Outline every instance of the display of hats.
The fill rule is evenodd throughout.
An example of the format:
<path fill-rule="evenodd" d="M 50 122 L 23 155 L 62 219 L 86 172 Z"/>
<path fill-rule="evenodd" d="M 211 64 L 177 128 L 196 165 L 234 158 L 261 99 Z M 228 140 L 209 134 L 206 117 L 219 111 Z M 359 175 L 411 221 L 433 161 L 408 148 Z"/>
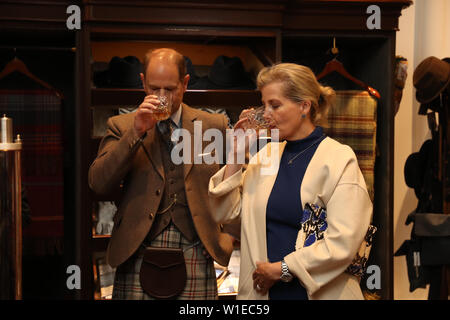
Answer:
<path fill-rule="evenodd" d="M 222 114 L 226 117 L 229 129 L 230 128 L 232 128 L 231 120 L 226 110 L 222 108 L 216 108 L 218 109 L 213 108 L 201 107 L 200 110 L 210 113 L 215 114 Z"/>
<path fill-rule="evenodd" d="M 415 69 L 413 77 L 413 83 L 416 90 L 416 98 L 420 103 L 425 104 L 432 102 L 450 83 L 450 58 L 445 58 L 441 60 L 433 56 L 431 56 L 422 61 Z"/>
<path fill-rule="evenodd" d="M 197 83 L 199 77 L 196 73 L 195 69 L 192 62 L 190 58 L 186 56 L 184 56 L 185 63 L 186 67 L 186 74 L 189 74 L 190 76 L 188 87 L 189 88 Z"/>
<path fill-rule="evenodd" d="M 128 56 L 121 58 L 116 56 L 111 59 L 108 65 L 108 69 L 103 71 L 95 72 L 94 73 L 93 81 L 97 88 L 142 88 L 142 83 L 139 74 L 143 72 L 143 67 L 139 59 L 134 56 Z"/>
<path fill-rule="evenodd" d="M 426 140 L 423 144 L 419 152 L 412 153 L 407 159 L 405 163 L 404 170 L 404 176 L 407 186 L 414 189 L 416 197 L 419 198 L 420 196 L 420 191 L 423 186 L 427 164 L 427 160 L 432 151 L 432 140 Z"/>
<path fill-rule="evenodd" d="M 222 55 L 216 58 L 207 76 L 202 77 L 193 85 L 189 88 L 192 89 L 204 90 L 211 89 L 223 89 L 250 90 L 255 90 L 255 85 L 245 70 L 241 60 L 239 57 L 230 57 Z"/>

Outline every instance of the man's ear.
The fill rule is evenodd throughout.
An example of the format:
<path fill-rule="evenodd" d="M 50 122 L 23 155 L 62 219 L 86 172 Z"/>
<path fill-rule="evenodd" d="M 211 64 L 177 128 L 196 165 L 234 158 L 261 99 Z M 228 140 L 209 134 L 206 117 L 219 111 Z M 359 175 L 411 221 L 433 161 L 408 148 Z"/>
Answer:
<path fill-rule="evenodd" d="M 190 78 L 190 75 L 188 74 L 186 74 L 183 80 L 183 86 L 185 92 L 187 89 Z"/>
<path fill-rule="evenodd" d="M 140 77 L 142 84 L 142 85 L 145 90 L 145 81 L 144 74 L 142 73 L 138 74 L 140 75 Z"/>

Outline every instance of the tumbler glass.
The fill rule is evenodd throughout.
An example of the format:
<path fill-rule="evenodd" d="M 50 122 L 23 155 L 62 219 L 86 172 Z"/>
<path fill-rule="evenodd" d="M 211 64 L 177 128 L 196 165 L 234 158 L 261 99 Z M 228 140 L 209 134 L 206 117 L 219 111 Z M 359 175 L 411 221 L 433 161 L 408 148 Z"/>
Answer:
<path fill-rule="evenodd" d="M 153 113 L 153 117 L 158 121 L 165 120 L 169 118 L 171 114 L 172 99 L 172 95 L 171 94 L 166 92 L 162 93 L 161 91 L 158 91 L 153 94 L 157 96 L 160 103 L 157 107 L 157 110 Z"/>
<path fill-rule="evenodd" d="M 253 129 L 259 132 L 260 131 L 268 133 L 265 135 L 259 135 L 259 138 L 270 138 L 270 130 L 272 126 L 273 128 L 273 123 L 274 122 L 269 119 L 264 118 L 264 113 L 265 107 L 263 106 L 259 106 L 261 107 L 256 108 L 250 112 L 247 116 L 248 121 L 249 125 L 249 129 Z"/>

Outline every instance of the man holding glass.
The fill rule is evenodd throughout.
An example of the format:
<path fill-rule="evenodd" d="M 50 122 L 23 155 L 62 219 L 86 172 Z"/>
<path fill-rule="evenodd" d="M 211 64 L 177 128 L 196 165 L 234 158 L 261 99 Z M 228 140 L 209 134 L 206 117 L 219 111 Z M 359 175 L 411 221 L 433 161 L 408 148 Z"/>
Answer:
<path fill-rule="evenodd" d="M 233 247 L 233 238 L 222 230 L 221 226 L 214 222 L 211 216 L 208 197 L 208 183 L 211 176 L 219 170 L 219 164 L 202 164 L 184 163 L 177 165 L 171 159 L 172 140 L 178 127 L 187 130 L 193 138 L 195 121 L 201 121 L 203 131 L 212 128 L 222 130 L 224 138 L 228 120 L 222 115 L 211 114 L 191 108 L 182 102 L 189 80 L 183 56 L 175 50 L 163 48 L 147 52 L 144 63 L 144 72 L 141 76 L 146 96 L 136 112 L 113 117 L 108 120 L 108 130 L 100 145 L 98 154 L 89 171 L 89 185 L 96 193 L 106 194 L 123 184 L 123 196 L 114 219 L 114 227 L 107 251 L 107 261 L 113 267 L 117 267 L 114 284 L 113 299 L 147 299 L 162 298 L 185 299 L 217 299 L 217 288 L 213 259 L 222 265 L 227 266 Z"/>

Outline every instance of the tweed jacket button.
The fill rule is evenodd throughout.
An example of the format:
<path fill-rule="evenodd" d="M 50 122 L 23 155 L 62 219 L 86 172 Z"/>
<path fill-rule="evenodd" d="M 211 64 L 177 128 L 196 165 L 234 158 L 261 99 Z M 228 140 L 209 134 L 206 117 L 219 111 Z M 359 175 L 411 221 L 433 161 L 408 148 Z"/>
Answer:
<path fill-rule="evenodd" d="M 155 215 L 152 211 L 149 215 L 149 219 L 153 219 Z"/>
<path fill-rule="evenodd" d="M 161 193 L 160 189 L 157 189 L 156 191 L 156 195 L 159 196 Z"/>

